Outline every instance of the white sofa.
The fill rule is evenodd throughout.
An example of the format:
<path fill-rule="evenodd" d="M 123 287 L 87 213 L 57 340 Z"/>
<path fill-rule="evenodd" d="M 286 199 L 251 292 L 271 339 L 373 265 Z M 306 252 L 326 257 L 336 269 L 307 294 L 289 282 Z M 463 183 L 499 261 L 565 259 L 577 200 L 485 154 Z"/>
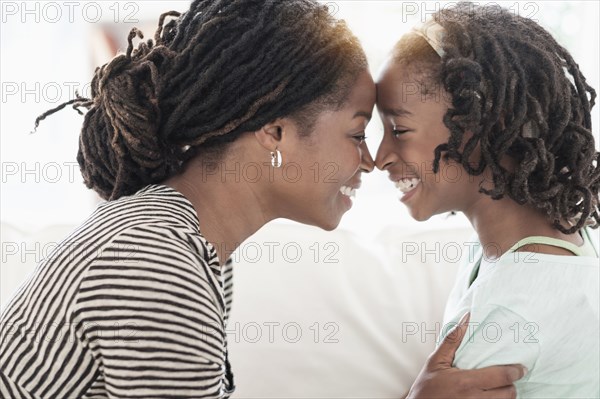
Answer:
<path fill-rule="evenodd" d="M 454 280 L 462 246 L 473 232 L 467 228 L 416 232 L 397 227 L 386 228 L 374 242 L 368 242 L 347 231 L 326 232 L 315 228 L 293 224 L 273 222 L 246 241 L 235 254 L 234 301 L 228 330 L 229 350 L 237 387 L 236 398 L 397 398 L 408 390 L 429 353 L 433 350 L 440 327 L 444 304 Z M 2 227 L 2 257 L 0 297 L 3 306 L 35 266 L 75 226 L 52 226 L 36 232 L 26 232 L 3 222 Z"/>

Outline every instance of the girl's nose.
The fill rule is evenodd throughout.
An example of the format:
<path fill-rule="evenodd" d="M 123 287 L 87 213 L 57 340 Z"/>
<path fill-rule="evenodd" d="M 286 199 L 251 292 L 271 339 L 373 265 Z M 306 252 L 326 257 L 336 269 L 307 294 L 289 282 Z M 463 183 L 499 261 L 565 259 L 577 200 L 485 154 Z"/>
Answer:
<path fill-rule="evenodd" d="M 394 152 L 390 150 L 390 144 L 388 135 L 384 133 L 384 136 L 377 151 L 375 161 L 375 166 L 379 169 L 383 171 L 387 169 L 390 165 L 394 164 L 397 160 L 397 156 Z"/>

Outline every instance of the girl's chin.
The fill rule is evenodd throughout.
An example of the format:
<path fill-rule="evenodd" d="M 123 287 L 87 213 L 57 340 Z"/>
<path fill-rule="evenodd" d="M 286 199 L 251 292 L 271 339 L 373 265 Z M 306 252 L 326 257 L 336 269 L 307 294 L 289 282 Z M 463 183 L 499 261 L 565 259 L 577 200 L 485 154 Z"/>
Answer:
<path fill-rule="evenodd" d="M 429 216 L 413 216 L 414 219 L 419 222 L 424 222 L 430 219 L 431 217 L 431 215 L 427 215 Z"/>
<path fill-rule="evenodd" d="M 428 212 L 424 212 L 424 211 L 419 209 L 418 206 L 414 205 L 407 205 L 410 214 L 413 219 L 419 222 L 423 222 L 429 220 L 434 214 Z"/>

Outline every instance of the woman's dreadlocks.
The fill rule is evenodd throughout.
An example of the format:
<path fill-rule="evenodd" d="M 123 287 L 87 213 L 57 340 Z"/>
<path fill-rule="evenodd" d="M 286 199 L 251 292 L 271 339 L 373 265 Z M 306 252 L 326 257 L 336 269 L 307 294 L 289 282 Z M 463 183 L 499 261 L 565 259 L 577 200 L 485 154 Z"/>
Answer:
<path fill-rule="evenodd" d="M 96 70 L 92 82 L 91 98 L 78 97 L 42 114 L 36 120 L 35 127 L 47 116 L 69 105 L 82 114 L 80 107 L 87 109 L 80 137 L 77 158 L 86 185 L 105 199 L 114 199 L 134 193 L 145 185 L 159 182 L 181 171 L 185 162 L 196 154 L 199 148 L 223 148 L 243 132 L 254 131 L 280 117 L 294 116 L 305 133 L 311 129 L 318 109 L 339 107 L 347 97 L 354 79 L 368 66 L 361 46 L 344 23 L 333 18 L 326 7 L 313 0 L 195 0 L 186 13 L 170 12 L 161 15 L 154 39 L 142 42 L 134 50 L 133 39 L 137 36 L 144 38 L 135 27 L 129 34 L 127 51 Z"/>

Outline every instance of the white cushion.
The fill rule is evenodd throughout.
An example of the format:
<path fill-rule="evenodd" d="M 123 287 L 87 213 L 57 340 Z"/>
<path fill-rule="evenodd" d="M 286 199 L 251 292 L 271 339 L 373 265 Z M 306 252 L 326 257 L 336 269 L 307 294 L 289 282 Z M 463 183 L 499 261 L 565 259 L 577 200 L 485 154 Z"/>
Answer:
<path fill-rule="evenodd" d="M 451 250 L 471 235 L 470 229 L 411 234 L 399 228 L 392 228 L 383 232 L 377 244 L 367 243 L 347 231 L 326 232 L 306 226 L 273 224 L 263 228 L 240 247 L 235 268 L 233 309 L 228 330 L 231 359 L 238 387 L 235 397 L 300 397 L 305 398 L 398 397 L 409 389 L 429 353 L 433 350 L 440 327 L 445 301 L 452 285 L 459 259 L 447 263 L 432 253 L 425 257 L 423 250 L 445 253 L 448 261 L 457 257 Z M 288 246 L 287 258 L 294 258 L 293 247 L 301 248 L 302 254 L 296 263 L 285 262 L 283 250 L 274 249 L 273 259 L 268 258 L 268 242 L 280 242 L 280 249 Z M 256 263 L 256 248 L 263 248 L 262 258 Z M 338 250 L 329 261 L 324 256 Z M 317 246 L 322 251 L 314 262 Z"/>

